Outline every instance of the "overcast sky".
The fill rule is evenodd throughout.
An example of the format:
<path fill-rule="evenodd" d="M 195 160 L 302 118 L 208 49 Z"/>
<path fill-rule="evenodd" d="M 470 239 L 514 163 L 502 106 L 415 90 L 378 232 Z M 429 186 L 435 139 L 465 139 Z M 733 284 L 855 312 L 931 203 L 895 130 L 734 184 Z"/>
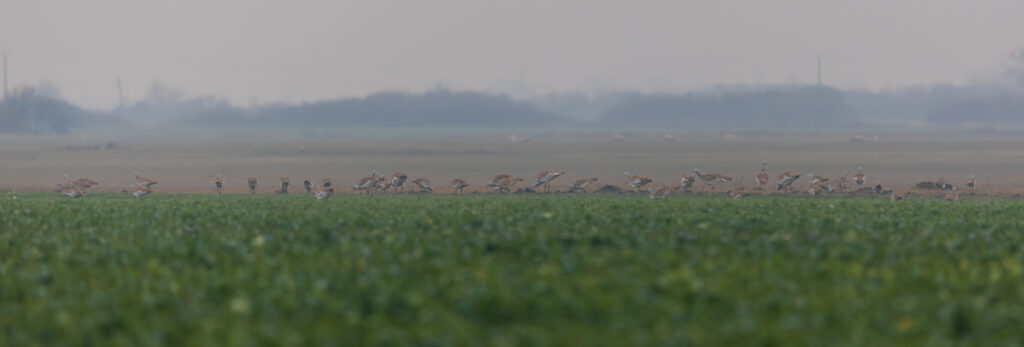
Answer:
<path fill-rule="evenodd" d="M 11 86 L 52 81 L 70 101 L 92 108 L 113 107 L 117 102 L 115 79 L 121 75 L 127 99 L 140 99 L 154 81 L 185 91 L 187 95 L 212 94 L 224 96 L 239 104 L 315 100 L 345 96 L 359 96 L 382 90 L 422 91 L 440 85 L 459 90 L 471 89 L 525 95 L 549 92 L 629 89 L 648 91 L 683 91 L 723 84 L 814 82 L 816 55 L 823 56 L 825 83 L 838 87 L 885 88 L 934 83 L 968 83 L 992 76 L 1009 53 L 1024 47 L 1024 0 L 890 0 L 654 1 L 540 0 L 493 1 L 481 0 L 419 1 L 219 1 L 197 0 L 153 1 L 71 1 L 1 0 L 0 5 L 0 50 L 8 50 Z"/>

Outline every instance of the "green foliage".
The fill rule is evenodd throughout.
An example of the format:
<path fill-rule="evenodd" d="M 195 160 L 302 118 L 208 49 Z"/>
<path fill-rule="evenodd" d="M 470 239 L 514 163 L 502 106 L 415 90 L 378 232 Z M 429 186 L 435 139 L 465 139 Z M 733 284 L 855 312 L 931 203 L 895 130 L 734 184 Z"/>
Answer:
<path fill-rule="evenodd" d="M 300 195 L 152 195 L 140 201 L 123 194 L 92 194 L 74 201 L 51 194 L 0 193 L 0 327 L 4 332 L 0 345 L 257 345 L 815 345 L 1003 345 L 1021 342 L 1020 320 L 1024 313 L 1024 256 L 1018 246 L 1024 239 L 1024 204 L 1014 201 L 909 201 L 865 200 L 677 197 L 655 202 L 639 196 L 514 196 L 470 195 L 338 196 L 327 202 Z"/>

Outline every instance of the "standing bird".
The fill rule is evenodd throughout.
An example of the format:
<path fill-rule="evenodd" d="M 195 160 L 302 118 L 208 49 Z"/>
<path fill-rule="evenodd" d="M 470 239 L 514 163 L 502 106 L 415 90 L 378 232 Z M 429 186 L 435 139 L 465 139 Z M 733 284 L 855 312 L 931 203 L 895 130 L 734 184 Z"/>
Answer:
<path fill-rule="evenodd" d="M 455 194 L 465 193 L 464 192 L 464 188 L 470 185 L 466 180 L 460 178 L 456 178 L 451 181 L 451 184 L 454 189 Z M 429 188 L 429 184 L 427 187 Z M 429 190 L 432 191 L 432 189 Z"/>
<path fill-rule="evenodd" d="M 854 176 L 854 181 L 858 187 L 859 187 L 864 184 L 865 180 L 865 176 L 863 173 L 862 167 L 858 167 L 857 172 Z"/>
<path fill-rule="evenodd" d="M 333 188 L 333 180 L 330 178 L 323 178 L 322 181 L 321 186 L 325 188 Z"/>
<path fill-rule="evenodd" d="M 525 179 L 515 176 L 511 176 L 499 182 L 496 188 L 499 192 L 511 193 L 511 188 L 516 184 L 523 181 Z"/>
<path fill-rule="evenodd" d="M 592 184 L 598 181 L 598 178 L 583 178 L 574 182 L 569 188 L 569 192 L 575 192 L 579 191 L 586 192 L 587 187 Z"/>
<path fill-rule="evenodd" d="M 734 192 L 730 191 L 728 193 L 731 199 L 736 200 L 744 198 L 746 196 L 741 192 Z"/>
<path fill-rule="evenodd" d="M 248 184 L 250 191 L 251 194 L 256 194 L 257 181 L 257 177 L 249 177 L 248 180 Z"/>
<path fill-rule="evenodd" d="M 313 185 L 312 187 L 312 182 L 308 179 L 304 179 L 303 182 L 303 187 L 306 193 L 306 194 L 310 194 L 312 191 Z"/>
<path fill-rule="evenodd" d="M 767 162 L 762 160 L 762 167 L 756 176 L 757 190 L 763 190 L 768 185 L 770 178 L 769 174 L 766 171 L 766 166 Z"/>
<path fill-rule="evenodd" d="M 96 185 L 98 185 L 98 183 L 88 178 L 80 178 L 72 182 L 72 186 L 78 188 L 79 188 L 84 191 L 84 190 Z"/>
<path fill-rule="evenodd" d="M 971 194 L 974 194 L 974 190 L 976 185 L 976 182 L 975 175 L 972 174 L 967 178 L 966 185 L 968 187 Z"/>
<path fill-rule="evenodd" d="M 144 185 L 140 184 L 135 184 L 134 187 L 134 192 L 131 194 L 140 199 L 143 197 L 151 193 L 152 193 L 151 187 L 149 186 Z"/>
<path fill-rule="evenodd" d="M 288 194 L 288 188 L 290 184 L 290 178 L 286 177 L 281 177 L 280 180 L 280 184 L 281 188 L 279 192 L 277 193 L 282 194 Z"/>
<path fill-rule="evenodd" d="M 648 189 L 650 194 L 649 197 L 651 200 L 655 200 L 664 199 L 669 195 L 672 190 L 670 187 L 662 185 L 661 187 L 656 189 L 650 188 Z"/>
<path fill-rule="evenodd" d="M 552 170 L 546 170 L 537 175 L 537 182 L 532 185 L 532 188 L 537 188 L 542 185 L 545 187 L 544 192 L 546 193 L 550 191 L 550 182 L 555 179 L 564 174 L 564 171 Z"/>
<path fill-rule="evenodd" d="M 844 189 L 849 186 L 848 172 L 844 172 L 842 177 L 837 177 L 835 181 L 836 181 L 837 188 L 841 190 Z"/>
<path fill-rule="evenodd" d="M 625 176 L 626 184 L 630 186 L 634 192 L 638 192 L 641 187 L 654 181 L 651 178 L 634 174 L 636 173 L 625 172 Z"/>
<path fill-rule="evenodd" d="M 135 174 L 136 183 L 137 185 L 141 185 L 145 187 L 150 187 L 158 183 L 158 181 L 152 179 L 147 177 L 140 177 L 137 171 Z"/>
<path fill-rule="evenodd" d="M 507 174 L 497 174 L 490 182 L 485 185 L 488 187 L 497 188 L 500 184 L 502 182 L 512 177 L 511 175 Z"/>
<path fill-rule="evenodd" d="M 214 181 L 214 185 L 219 196 L 222 194 L 223 185 L 224 183 L 223 178 L 220 174 L 215 179 Z"/>
<path fill-rule="evenodd" d="M 829 178 L 812 174 L 807 174 L 810 178 L 810 185 L 818 185 L 829 181 Z"/>
<path fill-rule="evenodd" d="M 896 192 L 895 190 L 891 193 L 891 197 L 890 197 L 892 201 L 902 201 L 906 199 L 910 194 L 910 192 Z"/>
<path fill-rule="evenodd" d="M 801 177 L 801 175 L 796 173 L 787 171 L 778 175 L 777 180 L 777 190 L 788 190 L 795 181 Z"/>
<path fill-rule="evenodd" d="M 64 195 L 70 199 L 75 199 L 80 197 L 84 195 L 84 190 L 79 189 L 75 187 L 64 187 L 61 191 L 63 195 Z"/>
<path fill-rule="evenodd" d="M 958 201 L 959 199 L 959 195 L 954 186 L 945 196 L 945 200 L 950 201 Z"/>
<path fill-rule="evenodd" d="M 680 183 L 681 181 L 681 189 L 686 192 L 691 192 L 693 184 L 696 182 L 696 178 L 697 177 L 692 174 L 684 174 L 681 178 Z"/>
<path fill-rule="evenodd" d="M 316 194 L 317 201 L 318 200 L 326 200 L 330 199 L 334 192 L 334 188 L 332 187 L 321 187 L 319 191 Z"/>
<path fill-rule="evenodd" d="M 713 192 L 716 186 L 721 183 L 728 182 L 732 183 L 732 177 L 723 174 L 717 173 L 713 173 L 703 174 L 699 169 L 694 169 L 694 171 L 699 179 L 700 178 L 703 182 L 711 187 L 711 191 Z"/>
<path fill-rule="evenodd" d="M 390 185 L 394 187 L 396 191 L 400 190 L 404 192 L 404 184 L 408 177 L 405 173 L 397 172 L 392 175 Z"/>
<path fill-rule="evenodd" d="M 412 182 L 420 188 L 420 192 L 433 192 L 433 190 L 431 186 L 431 182 L 429 179 L 425 178 L 418 178 L 414 180 Z"/>
<path fill-rule="evenodd" d="M 357 185 L 352 186 L 355 191 L 364 190 L 366 194 L 370 194 L 372 189 L 375 187 L 378 180 L 375 176 L 371 176 L 367 177 L 361 178 Z"/>

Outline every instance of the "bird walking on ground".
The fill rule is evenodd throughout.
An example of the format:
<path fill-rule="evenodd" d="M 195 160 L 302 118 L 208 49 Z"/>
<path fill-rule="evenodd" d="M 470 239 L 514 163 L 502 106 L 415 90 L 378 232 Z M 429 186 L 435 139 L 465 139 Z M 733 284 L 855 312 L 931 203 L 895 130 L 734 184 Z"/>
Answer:
<path fill-rule="evenodd" d="M 857 167 L 857 172 L 854 176 L 854 183 L 859 187 L 864 184 L 865 180 L 865 174 L 864 176 L 862 167 Z"/>
<path fill-rule="evenodd" d="M 489 182 L 485 186 L 493 188 L 497 191 L 501 191 L 501 185 L 514 176 L 507 174 L 498 174 Z"/>
<path fill-rule="evenodd" d="M 959 195 L 955 187 L 953 187 L 945 196 L 945 200 L 950 201 L 958 201 L 959 199 Z"/>
<path fill-rule="evenodd" d="M 141 185 L 145 187 L 150 187 L 158 183 L 159 182 L 155 180 L 148 177 L 143 177 L 138 174 L 136 171 L 135 175 L 136 183 L 137 185 Z"/>
<path fill-rule="evenodd" d="M 61 189 L 61 193 L 70 199 L 75 199 L 83 196 L 85 191 L 76 187 L 64 187 Z"/>
<path fill-rule="evenodd" d="M 364 190 L 368 196 L 370 194 L 372 189 L 375 188 L 378 181 L 377 177 L 373 176 L 361 178 L 357 185 L 352 186 L 355 191 Z"/>
<path fill-rule="evenodd" d="M 821 184 L 829 181 L 829 178 L 812 174 L 807 174 L 810 178 L 810 185 L 819 185 Z"/>
<path fill-rule="evenodd" d="M 304 179 L 303 182 L 303 187 L 306 193 L 307 194 L 308 194 L 312 193 L 312 189 L 313 187 L 312 182 L 308 179 Z"/>
<path fill-rule="evenodd" d="M 836 184 L 838 189 L 841 190 L 847 188 L 849 185 L 848 172 L 844 172 L 842 176 L 835 179 Z"/>
<path fill-rule="evenodd" d="M 413 183 L 420 188 L 420 192 L 433 192 L 433 189 L 431 185 L 432 184 L 430 180 L 426 178 L 418 178 L 414 180 L 413 179 Z"/>
<path fill-rule="evenodd" d="M 451 184 L 454 189 L 454 194 L 457 194 L 464 193 L 464 188 L 470 185 L 466 180 L 460 178 L 456 178 L 451 181 Z M 429 188 L 429 184 L 427 187 Z"/>
<path fill-rule="evenodd" d="M 497 182 L 493 188 L 499 193 L 511 193 L 511 188 L 518 183 L 523 181 L 525 179 L 515 176 L 510 176 L 502 179 Z"/>
<path fill-rule="evenodd" d="M 396 191 L 400 190 L 404 192 L 404 184 L 409 176 L 401 172 L 397 172 L 392 175 L 391 179 L 390 184 Z"/>
<path fill-rule="evenodd" d="M 333 180 L 330 178 L 323 178 L 321 182 L 321 186 L 324 188 L 333 188 Z"/>
<path fill-rule="evenodd" d="M 132 195 L 136 197 L 141 199 L 143 197 L 153 192 L 150 186 L 148 186 L 140 184 L 135 184 L 133 187 L 133 191 Z"/>
<path fill-rule="evenodd" d="M 281 188 L 278 193 L 281 194 L 288 194 L 288 188 L 290 184 L 290 178 L 288 177 L 281 177 L 280 180 L 280 186 Z"/>
<path fill-rule="evenodd" d="M 691 192 L 693 185 L 696 181 L 696 177 L 692 174 L 684 174 L 681 178 L 680 182 L 681 184 L 681 189 L 685 192 Z"/>
<path fill-rule="evenodd" d="M 537 188 L 543 185 L 544 187 L 544 192 L 546 193 L 550 191 L 550 182 L 564 174 L 564 171 L 552 170 L 546 170 L 537 175 L 537 182 L 532 185 L 532 188 Z"/>
<path fill-rule="evenodd" d="M 723 174 L 717 173 L 711 173 L 703 174 L 699 169 L 694 169 L 694 171 L 698 177 L 706 184 L 710 186 L 712 192 L 714 191 L 716 186 L 719 184 L 727 182 L 732 183 L 732 177 Z"/>
<path fill-rule="evenodd" d="M 649 194 L 649 198 L 652 200 L 656 200 L 665 199 L 671 192 L 673 188 L 663 185 L 658 188 L 648 188 Z"/>
<path fill-rule="evenodd" d="M 575 192 L 586 192 L 586 189 L 592 184 L 598 181 L 598 178 L 583 178 L 576 181 L 570 186 L 569 191 L 570 193 Z"/>
<path fill-rule="evenodd" d="M 894 190 L 891 194 L 890 198 L 892 202 L 893 201 L 902 201 L 906 199 L 910 194 L 910 192 L 897 192 Z"/>
<path fill-rule="evenodd" d="M 625 172 L 625 180 L 627 185 L 631 187 L 634 192 L 639 192 L 641 187 L 654 181 L 653 179 L 633 173 Z"/>
<path fill-rule="evenodd" d="M 968 187 L 970 194 L 974 194 L 974 190 L 976 185 L 976 182 L 975 175 L 971 174 L 973 175 L 969 175 L 966 182 L 966 186 Z"/>
<path fill-rule="evenodd" d="M 790 189 L 792 184 L 802 176 L 796 173 L 787 171 L 782 173 L 778 175 L 777 180 L 777 190 L 781 190 L 785 191 Z"/>
<path fill-rule="evenodd" d="M 767 185 L 768 185 L 770 178 L 769 174 L 766 171 L 766 167 L 767 161 L 762 161 L 762 167 L 755 177 L 757 185 L 757 190 L 764 190 Z"/>
<path fill-rule="evenodd" d="M 214 183 L 214 185 L 216 189 L 218 195 L 221 195 L 224 183 L 223 176 L 219 175 L 215 178 Z"/>
<path fill-rule="evenodd" d="M 257 177 L 248 177 L 248 186 L 250 190 L 250 194 L 256 194 L 256 190 L 257 184 L 258 182 Z"/>
<path fill-rule="evenodd" d="M 334 188 L 332 187 L 321 187 L 317 193 L 316 192 L 316 196 L 317 200 L 326 200 L 330 199 L 334 192 Z"/>

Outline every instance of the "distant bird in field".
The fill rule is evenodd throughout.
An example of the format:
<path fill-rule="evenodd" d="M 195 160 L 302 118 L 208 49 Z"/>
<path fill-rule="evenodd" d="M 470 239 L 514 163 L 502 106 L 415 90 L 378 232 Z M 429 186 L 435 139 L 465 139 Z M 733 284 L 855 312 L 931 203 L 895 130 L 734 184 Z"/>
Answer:
<path fill-rule="evenodd" d="M 574 182 L 569 188 L 569 192 L 575 192 L 579 191 L 586 192 L 586 189 L 592 184 L 598 181 L 598 178 L 583 178 Z"/>
<path fill-rule="evenodd" d="M 975 189 L 976 183 L 975 175 L 971 174 L 967 179 L 966 184 L 971 194 L 973 194 Z"/>
<path fill-rule="evenodd" d="M 464 193 L 464 188 L 470 185 L 466 180 L 460 178 L 456 178 L 451 181 L 451 184 L 454 189 L 454 193 L 457 194 Z"/>
<path fill-rule="evenodd" d="M 414 180 L 413 179 L 413 183 L 420 188 L 420 192 L 433 192 L 433 189 L 431 185 L 431 181 L 429 179 L 425 178 L 418 178 Z"/>
<path fill-rule="evenodd" d="M 512 175 L 506 174 L 498 174 L 489 182 L 485 185 L 488 187 L 494 188 L 495 190 L 499 190 L 499 187 L 502 182 L 507 180 L 512 177 Z"/>
<path fill-rule="evenodd" d="M 550 182 L 564 174 L 564 171 L 552 170 L 546 170 L 537 175 L 537 182 L 532 185 L 532 188 L 537 188 L 543 185 L 544 187 L 544 192 L 550 192 Z"/>
<path fill-rule="evenodd" d="M 631 187 L 634 192 L 639 192 L 640 188 L 649 183 L 653 182 L 653 179 L 645 176 L 638 175 L 634 173 L 626 172 L 625 175 L 626 184 Z"/>
<path fill-rule="evenodd" d="M 854 183 L 859 187 L 864 184 L 865 180 L 865 174 L 864 176 L 862 167 L 858 167 L 857 172 L 854 176 Z"/>
<path fill-rule="evenodd" d="M 691 192 L 693 185 L 696 181 L 696 177 L 692 174 L 684 174 L 681 178 L 680 182 L 681 184 L 681 189 L 685 192 Z"/>
<path fill-rule="evenodd" d="M 145 187 L 150 187 L 158 183 L 158 181 L 151 179 L 151 178 L 139 176 L 138 172 L 135 173 L 136 184 L 141 185 Z"/>
<path fill-rule="evenodd" d="M 323 178 L 321 184 L 322 187 L 327 188 L 333 188 L 333 180 L 330 178 Z"/>
<path fill-rule="evenodd" d="M 817 196 L 818 195 L 822 192 L 822 188 L 821 187 L 816 185 L 813 185 L 808 188 L 808 193 L 813 196 Z"/>
<path fill-rule="evenodd" d="M 248 185 L 251 194 L 256 194 L 256 189 L 258 181 L 257 182 L 257 177 L 249 177 L 247 181 L 248 181 Z"/>
<path fill-rule="evenodd" d="M 73 187 L 76 187 L 84 190 L 99 184 L 97 182 L 92 180 L 88 178 L 80 178 L 71 183 Z"/>
<path fill-rule="evenodd" d="M 144 185 L 140 184 L 136 184 L 133 186 L 134 190 L 132 194 L 133 195 L 138 198 L 141 198 L 151 193 L 152 193 L 151 187 L 149 186 Z"/>
<path fill-rule="evenodd" d="M 316 196 L 317 200 L 327 200 L 331 198 L 331 197 L 334 193 L 334 188 L 332 187 L 321 187 L 317 193 L 316 192 Z"/>
<path fill-rule="evenodd" d="M 507 193 L 511 193 L 511 188 L 518 183 L 524 181 L 524 179 L 516 176 L 511 176 L 498 182 L 495 188 L 499 193 L 503 192 Z"/>
<path fill-rule="evenodd" d="M 63 195 L 64 195 L 70 199 L 75 199 L 80 197 L 84 195 L 84 190 L 74 187 L 64 187 L 61 191 Z"/>
<path fill-rule="evenodd" d="M 214 183 L 214 185 L 219 196 L 220 194 L 221 196 L 224 183 L 223 176 L 219 175 L 215 178 Z"/>
<path fill-rule="evenodd" d="M 837 188 L 841 190 L 847 188 L 849 185 L 848 172 L 844 172 L 842 177 L 837 177 L 835 181 L 836 181 Z"/>
<path fill-rule="evenodd" d="M 959 195 L 955 187 L 953 187 L 945 196 L 945 200 L 950 201 L 958 201 L 959 199 Z"/>
<path fill-rule="evenodd" d="M 277 193 L 282 194 L 288 194 L 288 188 L 290 184 L 290 178 L 288 177 L 281 177 L 280 180 L 280 184 L 281 190 Z"/>
<path fill-rule="evenodd" d="M 807 174 L 810 178 L 810 185 L 819 185 L 821 184 L 829 181 L 829 178 L 812 174 Z"/>
<path fill-rule="evenodd" d="M 304 179 L 303 182 L 303 187 L 306 193 L 306 194 L 310 194 L 312 191 L 313 186 L 311 181 L 308 179 Z"/>
<path fill-rule="evenodd" d="M 58 191 L 62 190 L 65 188 L 71 186 L 67 183 L 70 177 L 68 175 L 64 174 L 62 179 L 57 183 Z"/>
<path fill-rule="evenodd" d="M 387 191 L 391 186 L 391 182 L 386 181 L 383 177 L 380 177 L 377 181 L 373 188 L 377 190 L 378 192 L 383 193 L 387 193 Z"/>
<path fill-rule="evenodd" d="M 873 191 L 877 194 L 883 194 L 885 190 L 884 191 L 883 185 L 882 187 L 880 183 L 875 186 L 874 185 Z"/>
<path fill-rule="evenodd" d="M 940 177 L 939 179 L 935 181 L 935 185 L 937 189 L 947 189 L 947 190 L 951 188 L 951 186 L 946 183 L 944 179 L 944 177 Z"/>
<path fill-rule="evenodd" d="M 890 197 L 892 201 L 901 201 L 905 200 L 908 195 L 910 195 L 910 192 L 899 192 L 893 191 Z"/>
<path fill-rule="evenodd" d="M 732 177 L 723 174 L 717 173 L 708 173 L 706 174 L 695 168 L 694 171 L 699 179 L 700 178 L 703 182 L 711 187 L 711 191 L 714 191 L 715 187 L 719 184 L 727 182 L 732 183 Z"/>
<path fill-rule="evenodd" d="M 795 181 L 799 179 L 801 175 L 796 173 L 787 171 L 782 173 L 778 175 L 777 180 L 777 190 L 788 190 Z"/>
<path fill-rule="evenodd" d="M 665 199 L 670 194 L 672 190 L 670 187 L 662 185 L 661 187 L 657 188 L 648 188 L 649 194 L 649 199 L 654 200 Z"/>
<path fill-rule="evenodd" d="M 733 192 L 731 191 L 727 193 L 730 197 L 731 199 L 735 200 L 744 198 L 746 196 L 741 192 Z"/>
<path fill-rule="evenodd" d="M 392 187 L 394 187 L 396 191 L 400 190 L 404 192 L 404 184 L 409 176 L 401 172 L 397 172 L 392 175 L 390 183 Z"/>
<path fill-rule="evenodd" d="M 366 194 L 370 194 L 372 189 L 375 188 L 378 181 L 377 177 L 373 176 L 368 176 L 370 177 L 365 177 L 359 180 L 358 184 L 354 185 L 353 188 L 355 191 L 364 190 Z"/>
<path fill-rule="evenodd" d="M 769 174 L 766 171 L 766 167 L 767 161 L 762 161 L 762 167 L 755 177 L 757 185 L 757 190 L 762 190 L 768 185 L 770 178 Z"/>

